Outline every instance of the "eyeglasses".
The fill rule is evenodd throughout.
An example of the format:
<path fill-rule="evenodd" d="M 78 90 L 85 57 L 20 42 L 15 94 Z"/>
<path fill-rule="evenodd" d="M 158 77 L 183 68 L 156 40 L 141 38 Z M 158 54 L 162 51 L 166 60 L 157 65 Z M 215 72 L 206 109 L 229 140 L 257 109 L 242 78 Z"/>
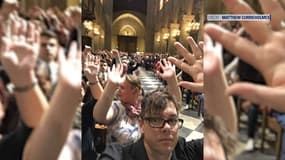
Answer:
<path fill-rule="evenodd" d="M 174 118 L 168 119 L 166 120 L 159 117 L 145 117 L 141 119 L 148 121 L 151 127 L 156 128 L 163 128 L 166 122 L 171 126 L 171 128 L 175 127 L 178 123 L 178 128 L 182 128 L 184 120 L 183 122 L 183 119 Z"/>

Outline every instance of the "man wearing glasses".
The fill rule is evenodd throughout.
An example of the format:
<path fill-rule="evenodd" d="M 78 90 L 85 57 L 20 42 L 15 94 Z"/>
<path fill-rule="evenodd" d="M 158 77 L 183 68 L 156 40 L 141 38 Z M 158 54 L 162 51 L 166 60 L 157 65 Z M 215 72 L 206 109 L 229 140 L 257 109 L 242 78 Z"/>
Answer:
<path fill-rule="evenodd" d="M 109 145 L 99 158 L 101 160 L 169 160 L 198 160 L 203 159 L 203 141 L 202 139 L 186 142 L 184 138 L 178 136 L 178 129 L 182 127 L 183 123 L 183 120 L 178 118 L 180 106 L 177 102 L 175 98 L 166 91 L 155 91 L 145 96 L 142 102 L 142 109 L 139 121 L 140 128 L 143 135 L 137 142 L 131 144 L 125 145 L 115 144 Z"/>

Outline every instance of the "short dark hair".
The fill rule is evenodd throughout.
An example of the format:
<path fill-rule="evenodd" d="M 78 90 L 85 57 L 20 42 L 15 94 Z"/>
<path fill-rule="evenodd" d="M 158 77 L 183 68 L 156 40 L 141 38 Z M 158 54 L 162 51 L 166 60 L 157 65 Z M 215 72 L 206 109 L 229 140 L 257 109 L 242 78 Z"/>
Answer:
<path fill-rule="evenodd" d="M 145 98 L 142 99 L 141 108 L 141 115 L 139 116 L 143 117 L 146 115 L 160 114 L 166 107 L 167 105 L 167 103 L 172 102 L 174 105 L 178 114 L 181 107 L 180 103 L 178 103 L 177 99 L 172 95 L 169 93 L 164 89 L 165 90 L 157 90 L 150 93 L 143 97 Z"/>
<path fill-rule="evenodd" d="M 44 36 L 49 38 L 53 38 L 57 39 L 57 37 L 55 33 L 56 32 L 54 32 L 50 30 L 44 30 L 41 32 L 41 36 Z"/>

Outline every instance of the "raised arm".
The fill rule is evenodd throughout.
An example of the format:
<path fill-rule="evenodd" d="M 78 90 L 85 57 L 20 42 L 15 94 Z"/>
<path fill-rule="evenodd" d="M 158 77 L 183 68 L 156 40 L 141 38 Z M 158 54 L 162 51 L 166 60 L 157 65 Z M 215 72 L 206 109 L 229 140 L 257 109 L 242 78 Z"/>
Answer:
<path fill-rule="evenodd" d="M 93 112 L 93 116 L 96 121 L 101 123 L 108 124 L 112 119 L 114 115 L 113 109 L 111 108 L 110 107 L 113 100 L 113 98 L 117 89 L 119 85 L 119 84 L 123 82 L 125 78 L 123 75 L 123 77 L 121 76 L 123 73 L 123 67 L 122 65 L 118 65 L 116 68 L 114 64 L 112 68 L 112 69 L 108 71 L 108 81 L 104 89 L 104 91 L 102 95 L 95 105 Z"/>
<path fill-rule="evenodd" d="M 196 43 L 192 37 L 188 37 L 187 39 L 189 44 L 192 48 L 193 54 L 188 51 L 181 43 L 177 42 L 175 42 L 175 46 L 179 54 L 184 57 L 185 62 L 174 57 L 170 57 L 168 58 L 171 63 L 172 63 L 177 67 L 192 76 L 194 80 L 194 83 L 190 82 L 184 81 L 179 82 L 179 85 L 183 87 L 191 90 L 195 92 L 203 92 L 203 66 L 202 59 L 203 55 L 202 50 Z"/>
<path fill-rule="evenodd" d="M 39 42 L 40 40 L 39 31 L 35 29 L 34 25 L 23 20 L 14 20 L 12 24 L 12 37 L 7 37 L 5 36 L 1 38 L 2 42 L 1 59 L 3 66 L 9 77 L 11 81 L 14 86 L 14 92 L 19 109 L 20 113 L 24 123 L 31 128 L 35 128 L 38 124 L 43 114 L 48 107 L 48 103 L 45 97 L 37 83 L 34 69 L 38 55 L 39 49 Z"/>
<path fill-rule="evenodd" d="M 89 86 L 91 90 L 92 95 L 94 98 L 95 99 L 99 99 L 101 96 L 103 92 L 103 89 L 100 83 L 98 78 L 98 74 L 100 69 L 100 61 L 99 57 L 91 54 L 92 53 L 87 50 L 89 50 L 88 47 L 87 47 L 84 52 L 84 63 L 83 61 L 84 66 L 83 67 L 84 75 L 87 77 Z"/>
<path fill-rule="evenodd" d="M 175 96 L 180 103 L 182 101 L 182 97 L 180 88 L 178 86 L 177 78 L 176 76 L 174 64 L 173 66 L 170 62 L 171 61 L 165 60 L 167 59 L 163 59 L 159 62 L 162 70 L 162 72 L 157 71 L 158 76 L 159 76 L 167 82 L 167 88 L 168 92 Z"/>
<path fill-rule="evenodd" d="M 204 27 L 204 31 L 211 36 L 214 40 L 219 42 L 234 54 L 253 66 L 261 73 L 265 79 L 268 86 L 258 85 L 250 83 L 235 83 L 229 88 L 227 93 L 231 95 L 237 95 L 254 103 L 270 106 L 276 110 L 283 112 L 285 111 L 284 103 L 285 91 L 285 76 L 284 72 L 285 68 L 285 30 L 284 25 L 285 13 L 278 1 L 261 0 L 261 5 L 265 13 L 272 14 L 272 20 L 270 21 L 271 27 L 264 22 L 258 21 L 244 21 L 242 24 L 248 34 L 250 34 L 255 42 L 250 41 L 220 27 L 212 24 L 208 24 Z M 224 0 L 225 5 L 231 12 L 235 13 L 244 14 L 255 13 L 251 7 L 246 2 L 237 0 Z"/>
<path fill-rule="evenodd" d="M 221 54 L 222 49 L 221 45 L 218 44 L 214 46 L 211 39 L 206 35 L 204 39 L 205 39 L 205 44 L 204 51 L 205 55 L 204 62 L 204 87 L 205 103 L 205 107 L 206 113 L 216 116 L 220 117 L 224 122 L 227 129 L 233 134 L 237 134 L 237 120 L 235 106 L 233 101 L 232 96 L 227 96 L 225 92 L 228 87 L 226 78 L 224 74 L 222 66 L 220 56 L 217 54 Z"/>
<path fill-rule="evenodd" d="M 63 51 L 59 53 L 59 81 L 51 100 L 50 104 L 50 108 L 44 115 L 40 122 L 40 125 L 34 130 L 25 147 L 23 158 L 25 160 L 52 160 L 50 159 L 56 160 L 58 157 L 63 146 L 65 142 L 69 131 L 72 125 L 72 121 L 74 117 L 76 109 L 80 103 L 81 72 L 81 59 L 80 61 L 81 52 L 77 51 L 76 43 L 74 41 L 70 48 L 69 55 L 67 59 L 65 59 Z"/>

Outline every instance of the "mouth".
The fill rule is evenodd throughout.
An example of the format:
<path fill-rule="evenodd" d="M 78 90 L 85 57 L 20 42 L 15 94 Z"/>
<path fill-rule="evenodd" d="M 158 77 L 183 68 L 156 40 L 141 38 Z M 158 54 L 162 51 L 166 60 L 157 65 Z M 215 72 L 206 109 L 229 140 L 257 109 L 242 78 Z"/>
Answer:
<path fill-rule="evenodd" d="M 166 143 L 172 143 L 173 141 L 173 139 L 169 138 L 162 138 L 164 139 L 160 139 L 159 142 Z"/>

